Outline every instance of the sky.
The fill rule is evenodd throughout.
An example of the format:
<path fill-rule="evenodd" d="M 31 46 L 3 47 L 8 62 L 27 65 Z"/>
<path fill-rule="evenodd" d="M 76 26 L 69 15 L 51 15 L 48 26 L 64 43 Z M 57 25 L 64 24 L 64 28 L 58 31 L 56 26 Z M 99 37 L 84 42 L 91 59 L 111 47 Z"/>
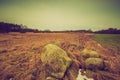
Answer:
<path fill-rule="evenodd" d="M 87 29 L 95 30 L 106 29 L 110 27 L 116 28 L 120 28 L 120 0 L 0 0 L 0 22 L 5 22 L 18 24 L 22 24 L 34 29 L 45 30 L 47 29 L 55 31 L 64 30 L 79 30 L 84 29 L 89 30 Z"/>

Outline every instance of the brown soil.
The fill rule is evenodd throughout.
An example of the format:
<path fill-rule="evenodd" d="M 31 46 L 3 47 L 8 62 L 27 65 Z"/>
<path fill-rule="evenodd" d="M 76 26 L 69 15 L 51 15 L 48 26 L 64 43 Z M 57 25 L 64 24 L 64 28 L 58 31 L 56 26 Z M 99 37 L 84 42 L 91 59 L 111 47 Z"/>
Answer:
<path fill-rule="evenodd" d="M 47 44 L 49 43 L 53 43 L 53 45 L 56 41 L 60 41 L 61 43 L 60 47 L 65 50 L 68 54 L 69 57 L 73 59 L 73 63 L 70 68 L 69 71 L 67 71 L 63 80 L 75 80 L 75 79 L 77 76 L 79 68 L 80 68 L 83 70 L 85 70 L 84 58 L 80 55 L 81 51 L 85 48 L 97 51 L 99 54 L 100 52 L 100 57 L 104 59 L 105 63 L 105 68 L 103 69 L 105 70 L 93 72 L 96 73 L 92 76 L 96 79 L 94 80 L 120 80 L 120 59 L 120 55 L 113 55 L 110 50 L 100 45 L 100 44 L 93 40 L 91 38 L 92 35 L 90 35 L 82 33 L 10 33 L 6 34 L 0 34 L 0 80 L 45 80 L 47 73 L 45 73 L 45 71 L 41 61 L 40 56 L 42 51 L 42 47 Z"/>

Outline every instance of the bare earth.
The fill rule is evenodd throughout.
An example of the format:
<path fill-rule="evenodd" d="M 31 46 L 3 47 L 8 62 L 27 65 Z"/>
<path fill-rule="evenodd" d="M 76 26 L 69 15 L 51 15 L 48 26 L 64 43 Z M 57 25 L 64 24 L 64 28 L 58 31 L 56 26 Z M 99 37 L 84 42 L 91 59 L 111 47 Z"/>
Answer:
<path fill-rule="evenodd" d="M 78 73 L 78 69 L 82 68 L 85 69 L 84 66 L 84 61 L 80 54 L 81 51 L 85 48 L 91 49 L 96 51 L 100 53 L 100 55 L 106 62 L 106 69 L 103 71 L 97 71 L 95 76 L 92 77 L 96 80 L 103 80 L 103 78 L 102 77 L 107 77 L 109 78 L 104 78 L 104 80 L 108 80 L 110 78 L 111 78 L 110 80 L 120 80 L 119 75 L 120 77 L 120 64 L 119 66 L 120 61 L 119 59 L 120 55 L 114 56 L 111 53 L 111 51 L 105 48 L 95 41 L 91 39 L 91 35 L 86 34 L 82 33 L 8 33 L 6 34 L 0 34 L 0 80 L 45 80 L 46 74 L 41 62 L 40 57 L 42 51 L 42 47 L 47 44 L 50 43 L 56 43 L 57 41 L 61 42 L 61 46 L 60 47 L 65 50 L 68 54 L 68 56 L 74 60 L 75 66 L 77 71 L 75 72 Z M 62 80 L 73 80 L 78 76 L 72 76 L 72 74 L 66 73 L 65 78 Z M 99 76 L 103 76 L 101 77 Z M 99 79 L 100 78 L 102 79 Z"/>

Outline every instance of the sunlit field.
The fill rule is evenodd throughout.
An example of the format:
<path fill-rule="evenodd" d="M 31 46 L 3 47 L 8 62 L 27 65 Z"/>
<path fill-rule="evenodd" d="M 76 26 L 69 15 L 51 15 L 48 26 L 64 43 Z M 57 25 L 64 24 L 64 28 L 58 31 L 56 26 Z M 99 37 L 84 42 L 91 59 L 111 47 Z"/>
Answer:
<path fill-rule="evenodd" d="M 83 80 L 82 77 L 79 77 L 78 74 L 81 69 L 81 72 L 87 72 L 83 74 L 90 78 L 92 78 L 100 80 L 120 80 L 120 64 L 119 66 L 120 60 L 120 55 L 117 54 L 116 51 L 114 51 L 108 47 L 104 46 L 104 44 L 109 44 L 113 46 L 117 46 L 119 42 L 119 35 L 108 35 L 104 34 L 100 35 L 94 34 L 88 34 L 82 33 L 76 32 L 78 33 L 73 32 L 59 33 L 34 33 L 30 32 L 32 33 L 1 33 L 0 36 L 0 80 L 46 80 L 46 75 L 48 75 L 49 74 L 45 72 L 45 69 L 41 61 L 41 57 L 42 49 L 45 45 L 50 43 L 53 44 L 57 45 L 61 48 L 66 51 L 68 56 L 73 60 L 73 62 L 67 71 L 62 79 L 64 80 L 74 80 L 78 79 L 79 80 Z M 85 63 L 86 57 L 82 56 L 81 52 L 85 49 L 87 49 L 95 51 L 99 54 L 99 58 L 104 60 L 104 65 L 102 69 L 88 69 L 86 65 L 88 63 Z M 94 39 L 92 38 L 94 35 Z M 91 53 L 90 56 L 92 56 Z M 61 79 L 57 79 L 60 80 L 62 80 Z"/>

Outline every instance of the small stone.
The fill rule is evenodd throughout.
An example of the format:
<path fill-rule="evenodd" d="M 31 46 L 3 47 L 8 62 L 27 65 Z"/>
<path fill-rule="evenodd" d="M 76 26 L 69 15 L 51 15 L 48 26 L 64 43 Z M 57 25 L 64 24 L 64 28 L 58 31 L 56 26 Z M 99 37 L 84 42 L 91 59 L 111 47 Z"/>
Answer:
<path fill-rule="evenodd" d="M 47 77 L 46 80 L 58 80 L 58 79 L 51 77 Z"/>
<path fill-rule="evenodd" d="M 103 59 L 99 58 L 87 58 L 85 61 L 86 68 L 89 69 L 95 70 L 98 69 L 103 69 L 104 68 L 104 64 Z"/>
<path fill-rule="evenodd" d="M 99 53 L 97 53 L 97 52 L 92 50 L 84 49 L 81 53 L 81 55 L 85 58 L 99 58 Z"/>

